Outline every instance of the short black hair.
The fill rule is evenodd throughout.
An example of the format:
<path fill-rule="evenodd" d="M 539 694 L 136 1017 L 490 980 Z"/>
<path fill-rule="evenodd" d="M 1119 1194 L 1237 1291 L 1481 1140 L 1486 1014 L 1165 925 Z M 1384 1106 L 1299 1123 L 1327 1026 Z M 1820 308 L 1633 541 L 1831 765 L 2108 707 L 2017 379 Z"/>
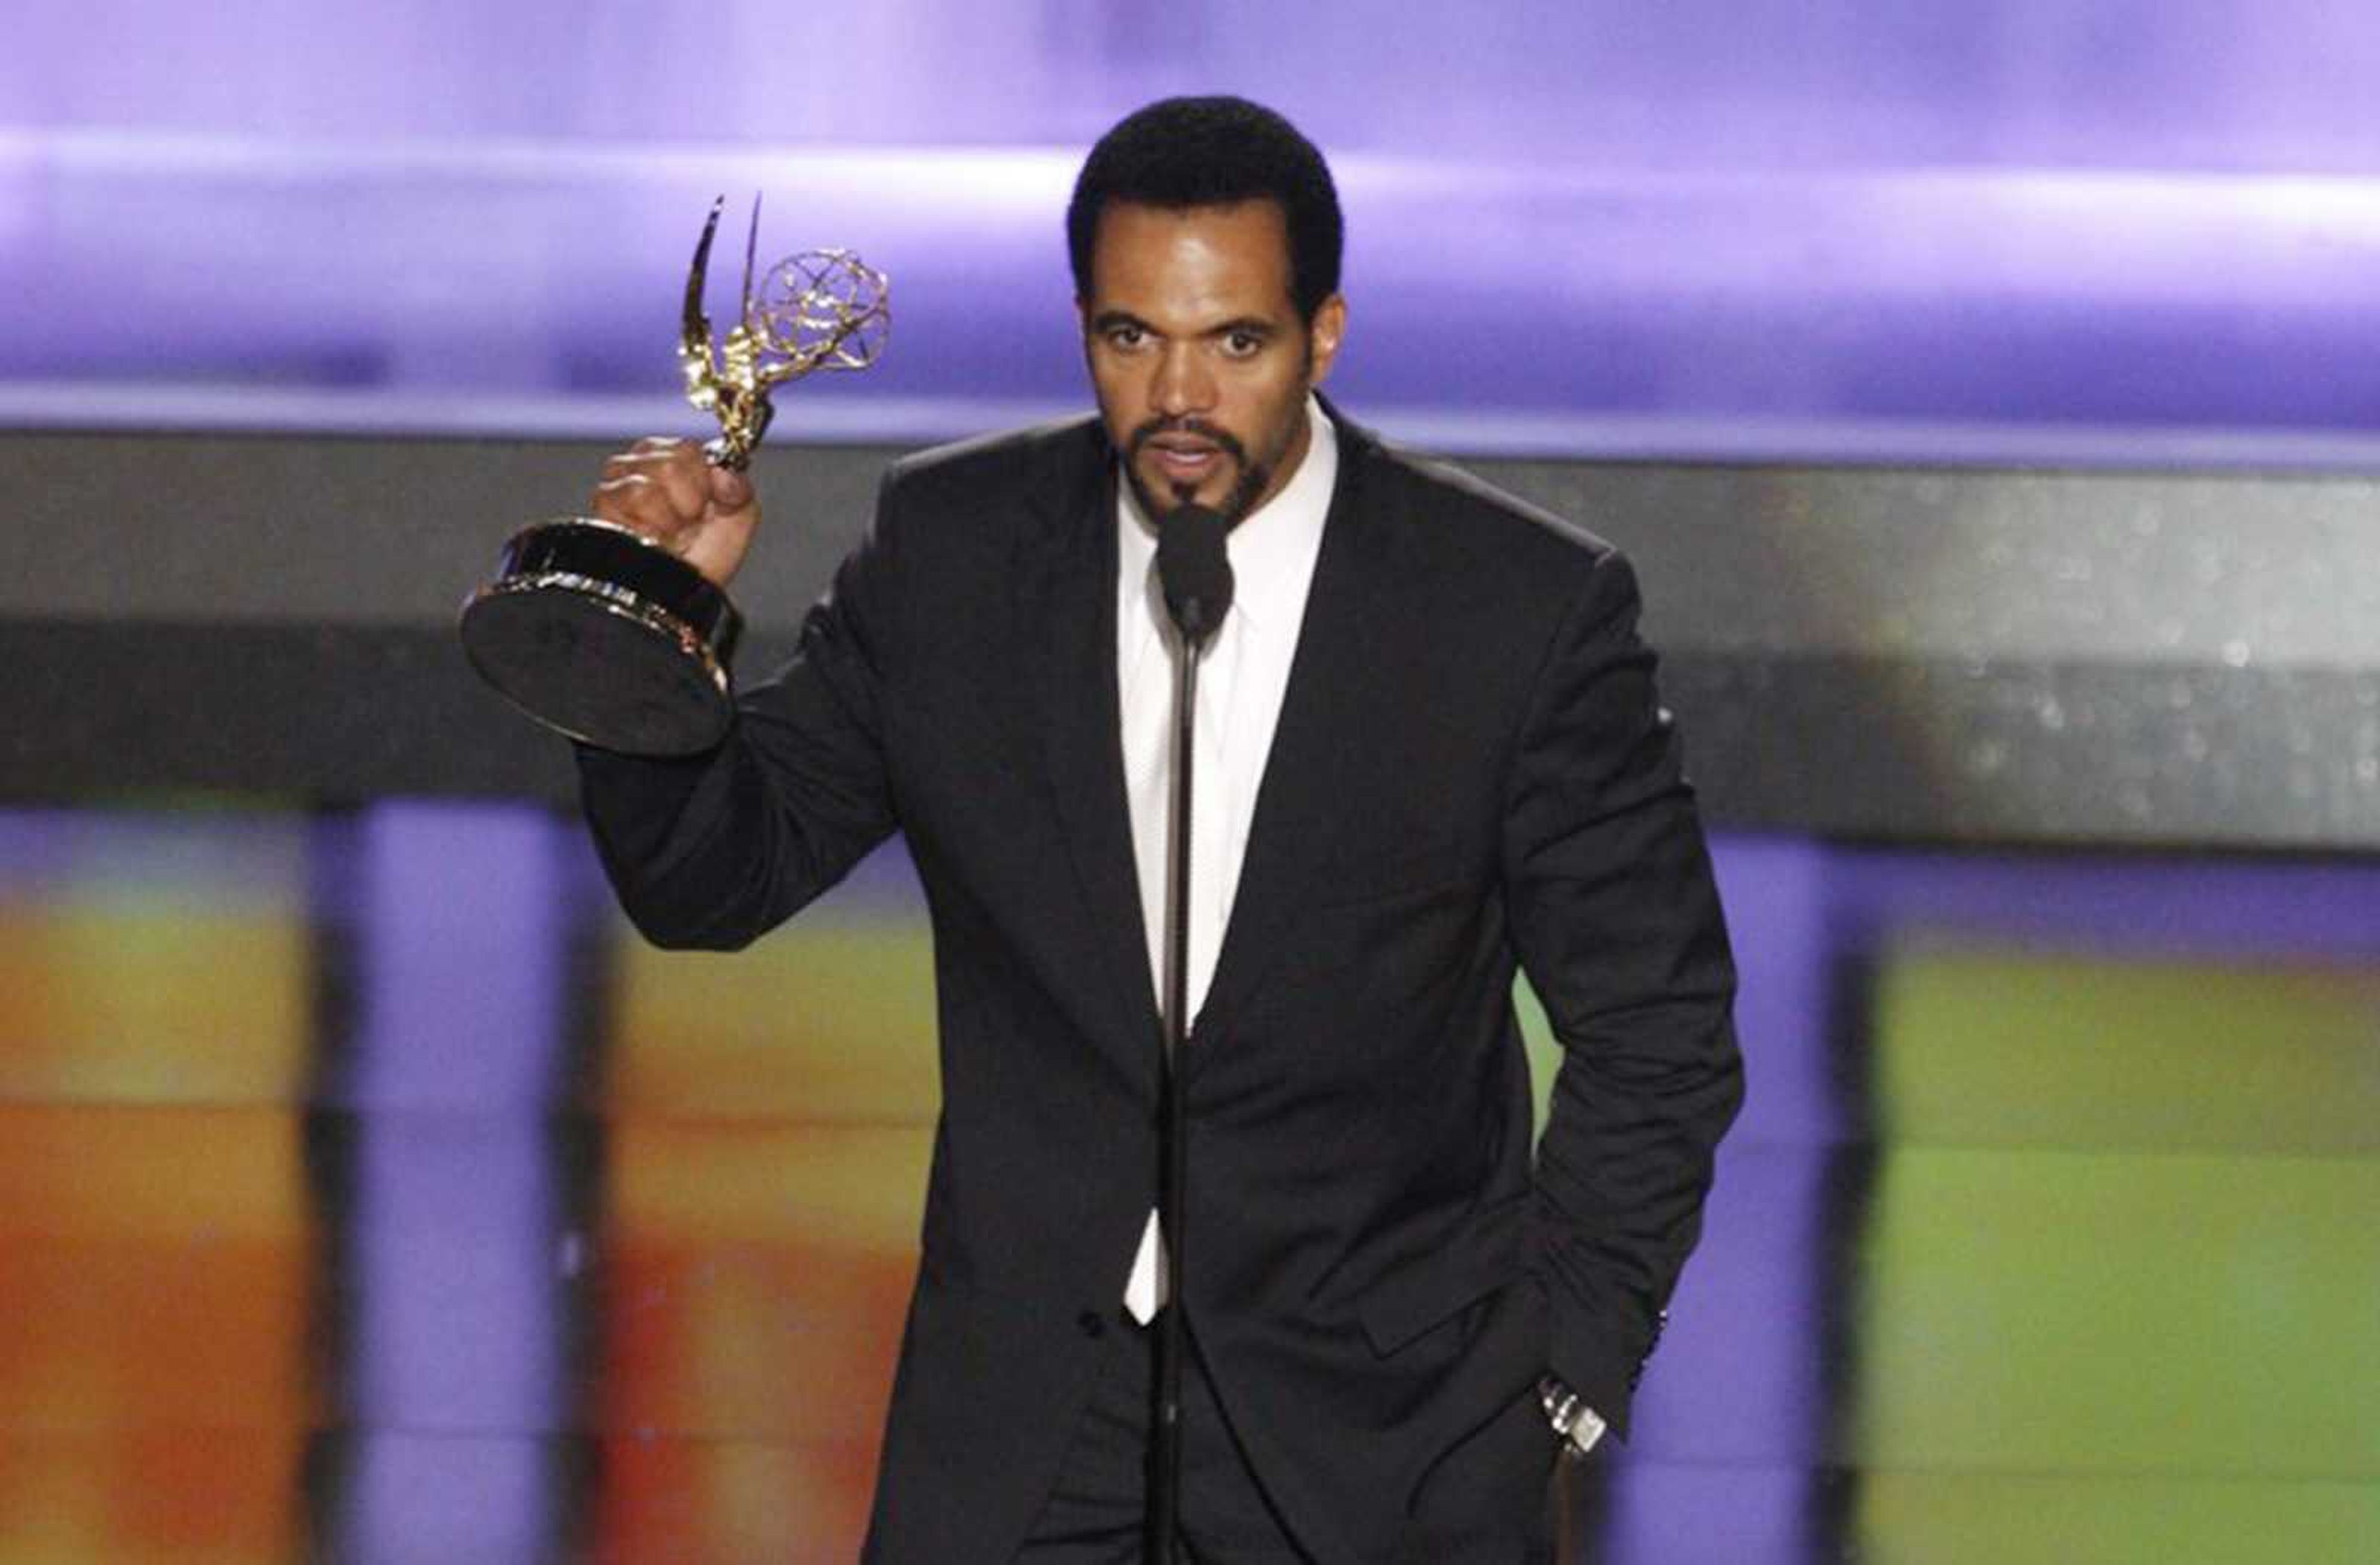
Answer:
<path fill-rule="evenodd" d="M 1121 120 L 1093 146 L 1077 177 L 1066 216 L 1070 258 L 1077 296 L 1087 300 L 1091 297 L 1093 255 L 1099 219 L 1110 203 L 1139 204 L 1174 211 L 1268 200 L 1278 203 L 1285 221 L 1290 255 L 1292 299 L 1302 317 L 1310 322 L 1320 305 L 1339 289 L 1344 224 L 1331 174 L 1319 150 L 1280 114 L 1240 97 L 1176 97 L 1151 103 Z"/>

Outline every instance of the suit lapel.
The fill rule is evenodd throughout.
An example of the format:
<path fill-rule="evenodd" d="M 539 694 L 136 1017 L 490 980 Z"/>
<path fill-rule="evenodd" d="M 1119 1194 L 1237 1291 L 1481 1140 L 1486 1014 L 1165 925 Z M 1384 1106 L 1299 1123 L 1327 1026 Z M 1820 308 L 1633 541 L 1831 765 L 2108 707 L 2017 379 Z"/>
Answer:
<path fill-rule="evenodd" d="M 1060 502 L 1048 551 L 1028 576 L 1022 619 L 1029 641 L 1027 710 L 1039 723 L 1044 773 L 1062 831 L 1094 965 L 1108 975 L 1105 996 L 1111 1019 L 1132 1042 L 1135 1063 L 1154 1076 L 1158 1011 L 1148 963 L 1120 739 L 1120 704 L 1115 669 L 1117 545 L 1112 465 L 1102 455 L 1104 475 Z"/>
<path fill-rule="evenodd" d="M 1231 919 L 1197 1026 L 1201 1036 L 1226 1035 L 1234 1012 L 1258 986 L 1273 955 L 1284 946 L 1286 926 L 1305 904 L 1342 829 L 1366 792 L 1364 734 L 1393 710 L 1393 696 L 1378 688 L 1378 672 L 1387 665 L 1373 644 L 1388 632 L 1383 607 L 1391 601 L 1393 530 L 1367 505 L 1366 472 L 1374 445 L 1367 433 L 1341 419 L 1342 463 L 1281 712 L 1258 792 Z"/>

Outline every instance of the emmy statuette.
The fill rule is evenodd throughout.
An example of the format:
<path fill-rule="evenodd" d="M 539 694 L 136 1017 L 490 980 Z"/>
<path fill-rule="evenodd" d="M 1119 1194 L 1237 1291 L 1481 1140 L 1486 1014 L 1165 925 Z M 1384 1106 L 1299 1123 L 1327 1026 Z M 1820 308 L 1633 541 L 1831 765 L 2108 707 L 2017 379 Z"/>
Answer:
<path fill-rule="evenodd" d="M 497 579 L 476 591 L 463 606 L 459 629 L 466 654 L 480 675 L 528 716 L 575 739 L 627 754 L 682 755 L 707 749 L 723 738 L 733 713 L 729 664 L 743 622 L 722 590 L 661 544 L 609 522 L 575 516 L 540 522 L 521 529 L 504 546 Z M 746 468 L 772 416 L 771 391 L 819 370 L 865 370 L 881 351 L 889 323 L 887 280 L 846 250 L 805 251 L 778 261 L 756 284 L 754 268 L 759 206 L 756 197 L 747 243 L 740 321 L 717 343 L 703 305 L 710 254 L 724 198 L 714 203 L 694 254 L 686 292 L 679 351 L 690 402 L 714 415 L 722 432 L 703 448 L 714 466 Z"/>

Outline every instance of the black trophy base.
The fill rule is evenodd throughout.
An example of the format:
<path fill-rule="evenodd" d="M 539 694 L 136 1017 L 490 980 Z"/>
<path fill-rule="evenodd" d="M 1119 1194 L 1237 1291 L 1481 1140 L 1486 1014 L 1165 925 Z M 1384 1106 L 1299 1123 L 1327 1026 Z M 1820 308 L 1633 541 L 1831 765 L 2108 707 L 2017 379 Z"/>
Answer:
<path fill-rule="evenodd" d="M 465 603 L 458 626 L 465 651 L 479 675 L 524 713 L 562 734 L 604 749 L 650 756 L 682 756 L 710 748 L 724 737 L 734 712 L 728 666 L 742 621 L 723 592 L 685 562 L 630 529 L 586 518 L 534 524 L 505 545 L 497 578 Z"/>

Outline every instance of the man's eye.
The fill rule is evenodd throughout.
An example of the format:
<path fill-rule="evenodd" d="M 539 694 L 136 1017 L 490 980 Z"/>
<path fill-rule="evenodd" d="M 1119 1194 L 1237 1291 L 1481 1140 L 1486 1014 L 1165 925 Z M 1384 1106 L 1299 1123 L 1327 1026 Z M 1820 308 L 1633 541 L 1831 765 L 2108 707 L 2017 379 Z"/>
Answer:
<path fill-rule="evenodd" d="M 1127 350 L 1138 347 L 1145 341 L 1146 334 L 1142 328 L 1135 326 L 1118 326 L 1110 329 L 1107 336 L 1111 346 Z"/>
<path fill-rule="evenodd" d="M 1250 358 L 1263 347 L 1263 339 L 1255 334 L 1241 332 L 1227 334 L 1224 342 L 1225 351 L 1231 358 Z"/>

